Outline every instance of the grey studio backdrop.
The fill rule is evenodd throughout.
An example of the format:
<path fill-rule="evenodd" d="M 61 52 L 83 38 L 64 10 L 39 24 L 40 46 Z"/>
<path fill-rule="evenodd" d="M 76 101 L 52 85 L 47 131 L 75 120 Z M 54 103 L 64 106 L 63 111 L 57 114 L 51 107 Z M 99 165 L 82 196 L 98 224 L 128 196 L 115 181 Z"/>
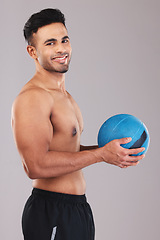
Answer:
<path fill-rule="evenodd" d="M 160 232 L 159 222 L 160 210 L 160 195 L 159 191 L 160 183 L 159 171 L 160 167 L 159 150 L 159 130 L 160 116 L 159 109 L 160 99 L 159 95 L 160 85 L 159 81 L 160 77 L 159 65 L 160 61 L 160 0 L 103 0 L 95 1 L 86 0 L 76 1 L 72 0 L 62 1 L 36 0 L 32 1 L 18 0 L 10 1 L 2 0 L 0 13 L 1 27 L 1 57 L 0 106 L 1 110 L 0 153 L 0 239 L 7 240 L 11 239 L 22 240 L 21 225 L 21 216 L 24 205 L 32 189 L 31 182 L 25 174 L 12 135 L 10 120 L 12 103 L 22 87 L 33 75 L 35 70 L 34 63 L 26 51 L 26 44 L 23 38 L 22 31 L 24 23 L 32 13 L 48 7 L 59 8 L 66 15 L 66 22 L 73 49 L 72 59 L 69 71 L 66 75 L 66 87 L 80 106 L 84 119 L 84 131 L 82 135 L 82 144 L 87 145 L 96 144 L 98 130 L 101 124 L 110 116 L 119 113 L 130 113 L 141 119 L 148 127 L 151 138 L 150 147 L 145 158 L 138 166 L 126 169 L 122 169 L 103 163 L 93 165 L 84 169 L 87 186 L 87 197 L 92 207 L 95 219 L 96 231 L 96 240 L 144 240 L 159 240 Z"/>

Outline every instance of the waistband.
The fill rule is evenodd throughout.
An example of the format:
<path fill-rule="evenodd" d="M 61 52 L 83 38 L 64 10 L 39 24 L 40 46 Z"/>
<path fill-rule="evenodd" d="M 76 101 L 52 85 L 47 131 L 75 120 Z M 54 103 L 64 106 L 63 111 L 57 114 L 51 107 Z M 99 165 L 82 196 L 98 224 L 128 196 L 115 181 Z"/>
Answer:
<path fill-rule="evenodd" d="M 42 196 L 48 199 L 52 199 L 54 200 L 67 202 L 78 203 L 86 203 L 87 201 L 85 194 L 83 195 L 75 195 L 62 193 L 49 191 L 44 190 L 35 188 L 33 188 L 32 193 L 32 195 L 37 195 Z"/>

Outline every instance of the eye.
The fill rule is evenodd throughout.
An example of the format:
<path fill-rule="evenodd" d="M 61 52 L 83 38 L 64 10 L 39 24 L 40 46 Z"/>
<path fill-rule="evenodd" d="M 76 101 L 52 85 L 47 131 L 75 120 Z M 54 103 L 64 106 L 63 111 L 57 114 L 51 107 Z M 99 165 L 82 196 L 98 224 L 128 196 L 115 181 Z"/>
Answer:
<path fill-rule="evenodd" d="M 56 44 L 54 42 L 50 42 L 45 45 L 47 46 L 51 46 Z"/>
<path fill-rule="evenodd" d="M 70 41 L 67 39 L 65 39 L 61 42 L 64 43 L 68 43 Z"/>

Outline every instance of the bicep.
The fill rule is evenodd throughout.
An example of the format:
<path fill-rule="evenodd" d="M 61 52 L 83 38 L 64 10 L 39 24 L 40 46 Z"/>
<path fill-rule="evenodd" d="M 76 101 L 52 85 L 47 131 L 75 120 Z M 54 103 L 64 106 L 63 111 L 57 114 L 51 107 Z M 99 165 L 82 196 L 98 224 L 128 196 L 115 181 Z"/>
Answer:
<path fill-rule="evenodd" d="M 39 103 L 38 98 L 33 100 L 31 99 L 23 99 L 15 104 L 13 114 L 13 129 L 16 142 L 20 154 L 25 161 L 26 163 L 32 159 L 32 158 L 37 159 L 41 157 L 48 151 L 49 147 L 52 137 L 53 133 L 53 129 L 50 120 L 50 109 L 48 105 L 45 105 L 45 103 L 41 101 Z"/>

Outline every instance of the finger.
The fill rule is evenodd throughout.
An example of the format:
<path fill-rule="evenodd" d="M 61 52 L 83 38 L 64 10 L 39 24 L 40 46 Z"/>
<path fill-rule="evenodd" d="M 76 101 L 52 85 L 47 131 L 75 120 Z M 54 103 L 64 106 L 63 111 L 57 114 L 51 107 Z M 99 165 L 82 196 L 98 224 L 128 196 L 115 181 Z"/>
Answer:
<path fill-rule="evenodd" d="M 140 163 L 138 162 L 145 157 L 144 153 L 143 155 L 137 156 L 130 156 L 126 157 L 125 161 L 121 162 L 121 165 L 120 163 L 119 167 L 124 168 L 131 166 L 136 166 Z"/>
<path fill-rule="evenodd" d="M 129 155 L 136 154 L 137 154 L 144 151 L 145 149 L 143 146 L 142 148 L 132 149 L 128 149 L 128 153 Z"/>
<path fill-rule="evenodd" d="M 125 162 L 130 163 L 134 163 L 138 162 L 144 158 L 145 156 L 143 153 L 142 155 L 136 156 L 130 156 L 126 157 Z"/>
<path fill-rule="evenodd" d="M 127 137 L 127 138 L 116 139 L 116 141 L 118 141 L 120 145 L 123 144 L 130 143 L 128 142 L 132 141 L 132 138 L 131 137 Z"/>
<path fill-rule="evenodd" d="M 127 168 L 131 166 L 137 166 L 139 163 L 139 161 L 135 162 L 125 162 L 120 164 L 119 167 L 122 168 Z"/>
<path fill-rule="evenodd" d="M 137 166 L 139 163 L 139 161 L 135 161 L 137 162 L 124 162 L 120 164 L 121 169 L 122 168 L 126 168 L 132 166 Z"/>
<path fill-rule="evenodd" d="M 121 167 L 121 168 L 125 169 L 129 167 L 130 166 L 125 166 L 127 165 Z"/>

